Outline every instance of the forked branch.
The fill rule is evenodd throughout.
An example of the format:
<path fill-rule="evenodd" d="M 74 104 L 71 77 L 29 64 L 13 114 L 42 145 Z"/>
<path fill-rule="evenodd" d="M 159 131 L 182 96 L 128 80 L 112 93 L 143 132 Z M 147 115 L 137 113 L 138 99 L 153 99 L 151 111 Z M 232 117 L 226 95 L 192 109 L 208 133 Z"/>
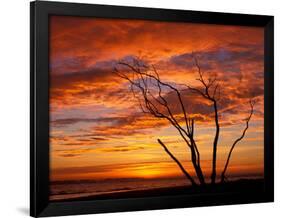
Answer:
<path fill-rule="evenodd" d="M 250 113 L 246 120 L 246 125 L 240 137 L 236 139 L 232 145 L 227 158 L 224 168 L 221 175 L 221 182 L 224 182 L 226 178 L 226 176 L 225 176 L 230 160 L 232 153 L 234 149 L 238 142 L 239 142 L 245 137 L 246 131 L 247 131 L 249 127 L 249 123 L 253 114 L 254 108 L 254 103 L 251 99 L 250 102 L 250 106 L 251 108 Z"/>
<path fill-rule="evenodd" d="M 187 114 L 183 100 L 182 94 L 177 85 L 172 84 L 162 81 L 156 69 L 153 65 L 149 66 L 145 64 L 139 59 L 135 58 L 132 63 L 121 61 L 118 62 L 117 66 L 125 67 L 125 70 L 119 70 L 115 67 L 114 71 L 118 76 L 128 81 L 130 85 L 131 91 L 136 99 L 138 100 L 142 112 L 153 116 L 160 119 L 165 119 L 174 127 L 186 144 L 190 152 L 192 163 L 200 185 L 205 185 L 205 178 L 201 169 L 200 162 L 200 154 L 194 136 L 194 119 Z M 205 78 L 204 74 L 196 57 L 193 55 L 196 68 L 199 76 L 196 80 L 200 82 L 200 86 L 193 87 L 182 84 L 177 84 L 186 86 L 191 91 L 198 94 L 211 103 L 214 112 L 215 130 L 215 135 L 213 141 L 211 183 L 214 184 L 216 183 L 217 172 L 216 168 L 217 150 L 220 132 L 219 114 L 218 103 L 220 100 L 220 84 L 217 80 L 216 76 L 207 78 Z M 235 147 L 244 137 L 249 126 L 249 123 L 253 113 L 254 103 L 250 101 L 251 110 L 249 116 L 246 120 L 246 125 L 240 137 L 235 140 L 231 147 L 223 170 L 221 176 L 221 182 L 225 181 L 226 177 L 225 176 L 231 157 L 233 151 Z M 182 172 L 191 183 L 193 185 L 198 185 L 193 177 L 186 170 L 178 159 L 173 155 L 165 144 L 158 138 L 158 142 L 164 149 L 164 150 L 176 163 Z M 172 106 L 168 100 L 169 94 L 175 94 L 177 102 L 182 114 L 181 121 L 172 110 Z"/>
<path fill-rule="evenodd" d="M 219 138 L 220 128 L 219 122 L 218 107 L 217 103 L 220 99 L 220 86 L 218 82 L 217 81 L 216 77 L 212 78 L 208 78 L 207 80 L 204 78 L 203 73 L 200 67 L 198 60 L 194 54 L 193 56 L 199 77 L 197 80 L 200 82 L 203 87 L 203 89 L 187 86 L 190 90 L 200 95 L 204 98 L 211 102 L 213 105 L 215 117 L 215 121 L 216 129 L 215 135 L 213 143 L 213 157 L 212 164 L 211 183 L 215 185 L 216 179 L 216 168 L 217 148 Z"/>
<path fill-rule="evenodd" d="M 174 86 L 168 83 L 163 82 L 160 78 L 158 73 L 156 69 L 153 65 L 149 66 L 142 64 L 139 59 L 135 59 L 132 64 L 123 61 L 119 61 L 118 64 L 130 70 L 130 73 L 134 75 L 130 77 L 128 73 L 119 70 L 115 67 L 115 73 L 122 78 L 126 79 L 131 85 L 131 90 L 136 98 L 138 99 L 142 112 L 150 114 L 155 117 L 160 118 L 167 119 L 178 132 L 187 145 L 191 152 L 191 159 L 197 176 L 201 184 L 205 184 L 204 176 L 201 169 L 200 164 L 200 154 L 194 139 L 194 120 L 188 117 L 186 111 L 180 91 Z M 167 95 L 163 94 L 164 90 L 169 93 L 175 93 L 183 116 L 186 127 L 183 127 L 182 125 L 173 113 L 169 104 L 167 100 Z M 137 89 L 142 97 L 142 101 L 137 97 L 135 88 Z"/>

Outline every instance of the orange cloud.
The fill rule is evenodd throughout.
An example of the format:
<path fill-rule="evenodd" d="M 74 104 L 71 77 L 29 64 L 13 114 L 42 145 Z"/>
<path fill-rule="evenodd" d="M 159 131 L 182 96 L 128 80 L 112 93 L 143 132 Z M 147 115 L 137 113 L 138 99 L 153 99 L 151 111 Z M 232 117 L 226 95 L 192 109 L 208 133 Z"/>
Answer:
<path fill-rule="evenodd" d="M 205 76 L 216 76 L 222 88 L 219 108 L 221 125 L 225 130 L 219 146 L 222 157 L 218 161 L 221 168 L 234 135 L 239 133 L 249 112 L 248 100 L 253 97 L 257 101 L 254 114 L 249 131 L 249 138 L 245 138 L 241 146 L 252 153 L 248 161 L 244 161 L 245 154 L 238 149 L 239 157 L 233 159 L 230 172 L 238 174 L 249 173 L 263 174 L 262 149 L 258 148 L 263 142 L 263 138 L 254 135 L 254 129 L 263 133 L 263 72 L 263 28 L 201 24 L 128 20 L 50 16 L 50 85 L 51 129 L 50 133 L 52 177 L 56 179 L 64 179 L 99 178 L 111 175 L 117 176 L 164 176 L 177 176 L 181 174 L 173 162 L 165 163 L 169 159 L 157 143 L 157 137 L 164 138 L 188 167 L 189 154 L 175 131 L 166 120 L 154 118 L 141 112 L 139 104 L 131 93 L 129 84 L 114 74 L 113 69 L 119 59 L 129 60 L 133 56 L 137 55 L 156 67 L 164 81 L 177 86 L 181 92 L 188 114 L 196 120 L 196 131 L 198 144 L 202 151 L 203 168 L 208 174 L 210 166 L 210 150 L 208 146 L 212 140 L 213 112 L 211 105 L 199 96 L 189 92 L 183 84 L 198 87 L 197 74 L 191 55 L 193 51 L 198 58 Z M 184 123 L 177 96 L 170 90 L 164 93 L 179 124 Z M 144 166 L 133 163 L 128 173 L 123 159 L 143 162 L 149 160 L 154 160 Z M 113 161 L 122 171 L 107 162 Z M 104 163 L 103 167 L 96 166 L 98 161 Z M 171 174 L 165 174 L 166 170 L 171 170 Z M 75 168 L 75 163 L 82 168 Z"/>

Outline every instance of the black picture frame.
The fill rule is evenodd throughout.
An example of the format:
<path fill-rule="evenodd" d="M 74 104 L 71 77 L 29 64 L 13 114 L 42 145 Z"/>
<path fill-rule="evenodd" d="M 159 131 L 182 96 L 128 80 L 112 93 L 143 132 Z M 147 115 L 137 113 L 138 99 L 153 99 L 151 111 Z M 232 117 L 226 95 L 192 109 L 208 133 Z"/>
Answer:
<path fill-rule="evenodd" d="M 30 209 L 30 215 L 35 217 L 97 213 L 175 208 L 234 204 L 268 202 L 272 202 L 274 198 L 274 156 L 273 152 L 274 148 L 274 114 L 273 100 L 274 80 L 274 37 L 273 30 L 274 16 L 269 16 L 253 15 L 207 12 L 131 7 L 68 3 L 56 2 L 36 1 L 30 3 L 30 66 L 31 76 L 30 97 L 31 101 L 30 110 Z M 110 200 L 88 201 L 80 201 L 53 203 L 49 203 L 49 84 L 49 42 L 49 28 L 48 17 L 51 15 L 57 15 L 110 18 L 142 19 L 162 21 L 183 22 L 217 24 L 251 26 L 264 27 L 264 79 L 264 106 L 264 190 L 261 195 L 252 197 L 242 193 L 228 193 L 221 195 L 214 193 L 210 195 L 204 195 L 184 196 L 186 195 Z"/>

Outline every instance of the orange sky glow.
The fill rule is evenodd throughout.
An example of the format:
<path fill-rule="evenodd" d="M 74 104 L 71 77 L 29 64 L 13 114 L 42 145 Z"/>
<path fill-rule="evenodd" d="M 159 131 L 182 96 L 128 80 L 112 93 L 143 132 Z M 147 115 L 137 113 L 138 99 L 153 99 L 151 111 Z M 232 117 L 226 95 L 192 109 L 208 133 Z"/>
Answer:
<path fill-rule="evenodd" d="M 198 85 L 198 75 L 191 56 L 192 52 L 196 54 L 205 75 L 216 75 L 222 87 L 219 109 L 221 128 L 217 154 L 218 176 L 225 162 L 230 147 L 235 139 L 241 135 L 250 109 L 248 102 L 251 97 L 255 100 L 254 114 L 250 122 L 250 126 L 245 137 L 235 148 L 227 174 L 234 176 L 263 176 L 264 116 L 264 77 L 263 28 L 235 26 L 131 20 L 72 17 L 64 16 L 50 16 L 50 148 L 51 168 L 50 175 L 52 181 L 63 180 L 71 180 L 119 178 L 146 178 L 183 177 L 182 173 L 176 165 L 157 142 L 158 137 L 162 140 L 182 163 L 190 174 L 195 175 L 190 159 L 190 152 L 177 132 L 167 121 L 142 113 L 138 103 L 130 91 L 129 83 L 112 72 L 117 60 L 138 56 L 156 67 L 163 81 L 174 84 Z M 190 116 L 195 118 L 195 136 L 201 155 L 201 165 L 205 176 L 209 178 L 211 173 L 212 145 L 215 129 L 212 107 L 201 96 L 183 92 L 184 99 Z M 169 104 L 174 105 L 176 115 L 181 116 L 174 99 L 171 95 Z"/>

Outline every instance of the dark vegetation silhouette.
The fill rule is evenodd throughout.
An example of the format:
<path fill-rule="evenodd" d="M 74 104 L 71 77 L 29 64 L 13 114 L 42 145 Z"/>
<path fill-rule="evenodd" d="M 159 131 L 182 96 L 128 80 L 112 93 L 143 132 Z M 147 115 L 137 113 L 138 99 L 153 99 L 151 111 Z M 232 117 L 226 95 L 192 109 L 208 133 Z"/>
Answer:
<path fill-rule="evenodd" d="M 130 85 L 130 90 L 135 98 L 138 100 L 140 108 L 144 114 L 148 114 L 160 119 L 165 119 L 173 126 L 185 143 L 190 152 L 191 160 L 193 167 L 194 167 L 196 179 L 191 176 L 190 174 L 176 157 L 172 153 L 166 145 L 161 139 L 157 139 L 158 143 L 162 146 L 166 153 L 170 156 L 193 186 L 204 185 L 206 184 L 206 177 L 201 169 L 200 160 L 200 153 L 194 135 L 195 128 L 194 130 L 195 118 L 191 117 L 187 112 L 183 96 L 188 91 L 194 93 L 203 98 L 211 104 L 214 113 L 215 133 L 212 144 L 212 157 L 211 184 L 216 184 L 218 179 L 216 162 L 217 158 L 217 150 L 220 134 L 220 124 L 219 107 L 221 88 L 220 84 L 216 76 L 206 78 L 195 55 L 193 55 L 194 65 L 197 70 L 198 76 L 197 80 L 200 85 L 195 87 L 184 84 L 167 83 L 162 80 L 161 79 L 157 70 L 154 65 L 147 64 L 141 59 L 136 57 L 129 61 L 119 61 L 114 69 L 114 73 L 120 77 L 128 81 Z M 219 182 L 223 183 L 227 181 L 226 174 L 233 151 L 235 147 L 244 137 L 249 127 L 249 123 L 253 113 L 254 107 L 254 103 L 252 99 L 249 100 L 250 108 L 250 112 L 245 121 L 245 126 L 240 137 L 236 139 L 230 148 L 223 170 L 220 177 Z M 175 94 L 181 115 L 181 118 L 174 112 L 173 105 L 169 103 L 168 99 L 171 94 Z"/>

